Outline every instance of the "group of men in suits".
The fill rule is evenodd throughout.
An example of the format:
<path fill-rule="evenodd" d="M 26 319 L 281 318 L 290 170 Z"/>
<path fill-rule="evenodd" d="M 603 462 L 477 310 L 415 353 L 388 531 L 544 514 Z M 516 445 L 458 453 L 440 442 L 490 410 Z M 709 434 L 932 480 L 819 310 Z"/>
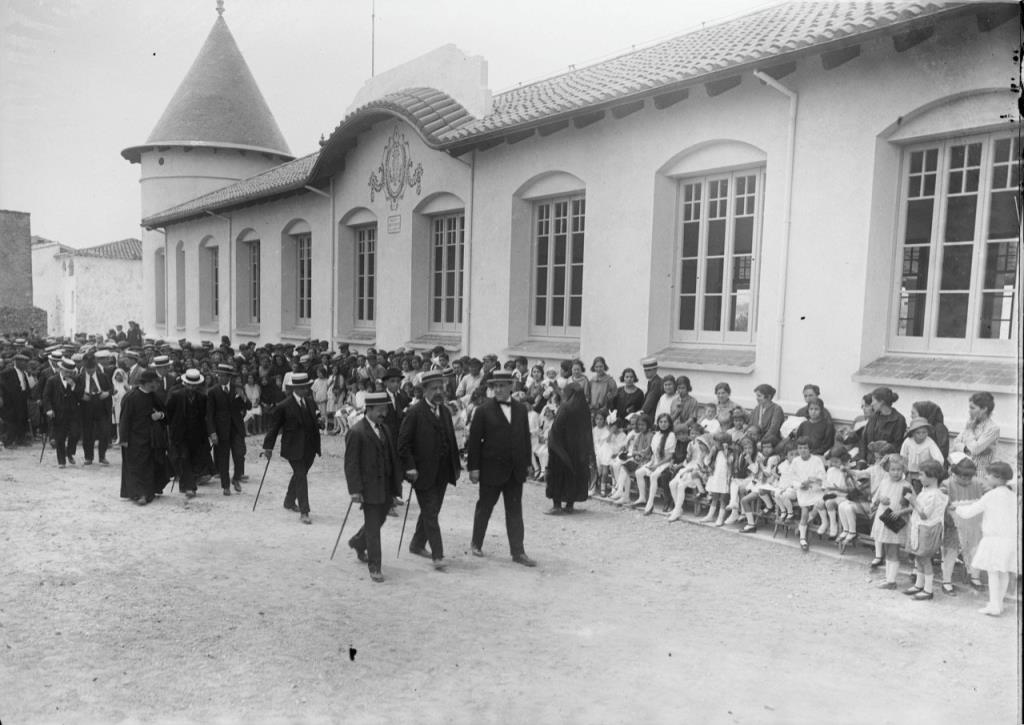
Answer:
<path fill-rule="evenodd" d="M 366 416 L 351 428 L 346 436 L 345 473 L 353 504 L 360 503 L 365 525 L 348 542 L 360 560 L 367 563 L 371 580 L 382 582 L 380 532 L 390 506 L 401 499 L 403 479 L 410 482 L 421 510 L 409 547 L 411 553 L 431 558 L 436 569 L 445 570 L 444 553 L 439 517 L 447 486 L 456 484 L 462 468 L 451 415 L 446 405 L 447 375 L 441 371 L 430 371 L 422 375 L 423 398 L 403 411 L 397 409 L 394 398 L 386 391 L 366 394 Z M 528 413 L 524 404 L 510 399 L 515 380 L 511 372 L 497 371 L 486 381 L 493 394 L 474 411 L 467 442 L 467 464 L 471 483 L 479 484 L 479 497 L 475 510 L 471 547 L 472 555 L 483 557 L 483 541 L 491 514 L 499 498 L 503 498 L 510 551 L 514 562 L 531 567 L 536 563 L 525 553 L 521 491 L 532 465 Z M 389 429 L 387 419 L 396 414 L 400 417 L 397 436 Z"/>

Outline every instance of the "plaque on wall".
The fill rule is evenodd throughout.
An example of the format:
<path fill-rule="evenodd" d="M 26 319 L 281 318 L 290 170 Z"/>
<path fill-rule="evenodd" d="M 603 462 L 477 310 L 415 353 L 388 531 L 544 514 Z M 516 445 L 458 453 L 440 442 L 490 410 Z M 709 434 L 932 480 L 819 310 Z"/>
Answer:
<path fill-rule="evenodd" d="M 387 217 L 387 232 L 390 234 L 395 234 L 401 232 L 401 215 L 391 215 Z"/>

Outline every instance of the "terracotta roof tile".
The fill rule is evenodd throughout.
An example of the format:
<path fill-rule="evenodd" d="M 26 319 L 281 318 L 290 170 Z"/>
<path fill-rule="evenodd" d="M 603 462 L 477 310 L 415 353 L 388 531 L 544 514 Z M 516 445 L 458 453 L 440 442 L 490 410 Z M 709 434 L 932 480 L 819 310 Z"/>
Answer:
<path fill-rule="evenodd" d="M 244 179 L 141 220 L 144 227 L 152 228 L 171 221 L 179 221 L 202 214 L 207 210 L 221 209 L 232 206 L 242 205 L 254 200 L 295 191 L 304 187 L 308 182 L 310 172 L 320 152 L 316 152 L 280 165 L 255 176 Z"/>
<path fill-rule="evenodd" d="M 121 240 L 86 248 L 69 250 L 73 256 L 137 261 L 142 259 L 142 242 L 134 237 Z"/>

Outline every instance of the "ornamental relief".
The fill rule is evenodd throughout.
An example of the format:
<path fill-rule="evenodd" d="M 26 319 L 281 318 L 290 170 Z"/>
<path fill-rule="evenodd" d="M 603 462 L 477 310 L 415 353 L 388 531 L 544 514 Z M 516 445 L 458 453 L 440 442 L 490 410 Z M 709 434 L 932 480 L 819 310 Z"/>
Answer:
<path fill-rule="evenodd" d="M 397 125 L 385 144 L 381 162 L 377 170 L 371 174 L 368 183 L 370 190 L 370 199 L 373 203 L 376 194 L 383 191 L 391 210 L 397 210 L 399 202 L 404 196 L 405 188 L 410 187 L 415 188 L 416 194 L 420 196 L 423 165 L 412 161 L 408 142 Z"/>

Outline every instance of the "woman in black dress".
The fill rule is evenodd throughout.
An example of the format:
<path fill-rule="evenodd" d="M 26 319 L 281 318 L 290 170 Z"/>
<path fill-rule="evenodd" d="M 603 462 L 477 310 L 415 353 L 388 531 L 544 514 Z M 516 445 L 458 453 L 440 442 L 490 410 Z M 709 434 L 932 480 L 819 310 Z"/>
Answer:
<path fill-rule="evenodd" d="M 552 508 L 546 513 L 553 514 L 572 513 L 576 502 L 587 500 L 592 467 L 596 465 L 589 407 L 586 395 L 582 387 L 575 383 L 569 383 L 563 391 L 563 401 L 558 410 L 548 436 L 548 447 L 549 457 L 546 478 L 546 497 L 552 499 Z"/>

